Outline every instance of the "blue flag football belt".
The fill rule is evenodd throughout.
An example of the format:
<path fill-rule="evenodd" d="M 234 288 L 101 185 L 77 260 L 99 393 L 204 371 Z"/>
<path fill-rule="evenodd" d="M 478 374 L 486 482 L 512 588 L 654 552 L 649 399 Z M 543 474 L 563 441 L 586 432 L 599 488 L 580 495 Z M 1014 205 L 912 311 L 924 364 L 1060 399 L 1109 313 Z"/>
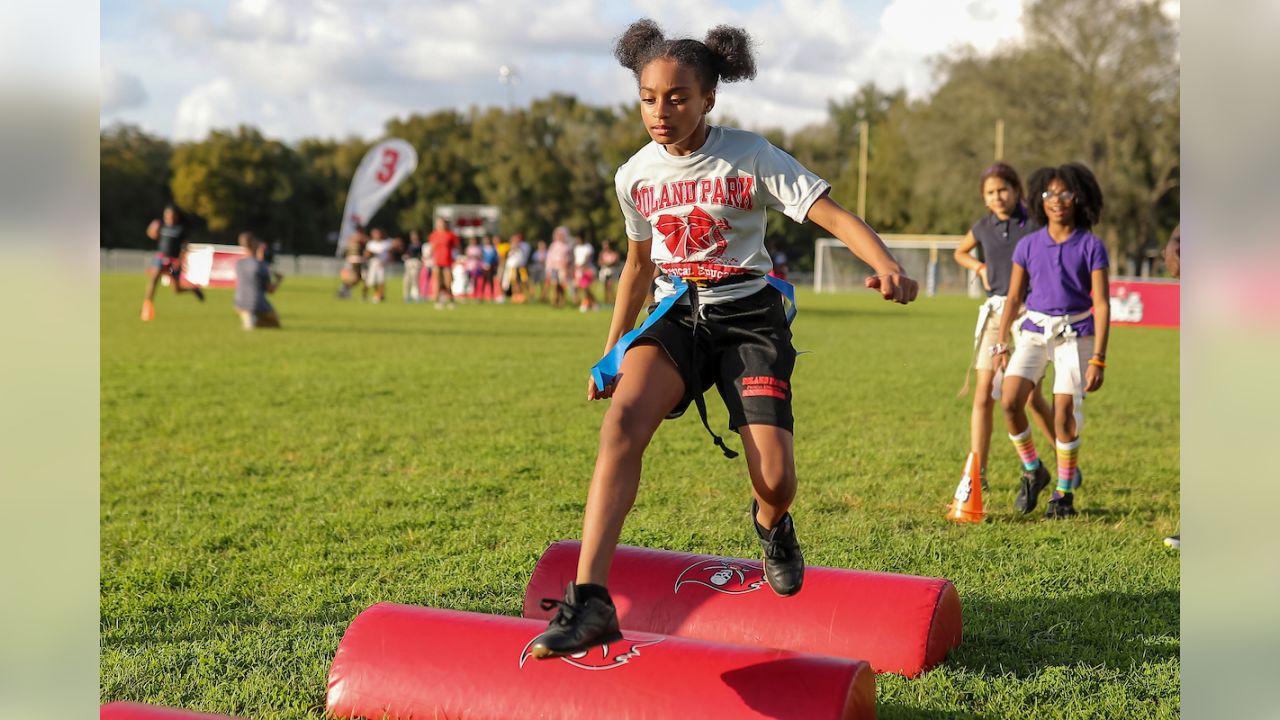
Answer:
<path fill-rule="evenodd" d="M 692 315 L 696 334 L 698 314 L 696 284 L 679 277 L 671 277 L 675 292 L 661 301 L 640 326 L 625 334 L 590 370 L 597 390 L 603 390 L 616 380 L 624 355 L 632 343 L 669 311 L 682 297 L 691 292 Z M 791 324 L 797 312 L 794 285 L 772 275 L 766 275 L 765 280 L 783 296 L 787 324 Z M 702 421 L 718 446 L 728 458 L 736 457 L 737 453 L 726 447 L 721 438 L 712 431 L 706 418 L 705 405 L 697 388 L 691 388 Z M 696 340 L 694 346 L 696 352 Z"/>

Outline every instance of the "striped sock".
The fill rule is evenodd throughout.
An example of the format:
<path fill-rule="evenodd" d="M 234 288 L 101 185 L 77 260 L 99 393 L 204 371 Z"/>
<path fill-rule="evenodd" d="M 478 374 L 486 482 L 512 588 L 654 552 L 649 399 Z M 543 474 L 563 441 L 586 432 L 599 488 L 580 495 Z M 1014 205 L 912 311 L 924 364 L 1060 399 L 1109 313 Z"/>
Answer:
<path fill-rule="evenodd" d="M 1077 462 L 1080 440 L 1078 436 L 1075 440 L 1065 443 L 1056 441 L 1058 481 L 1052 497 L 1059 497 L 1072 491 L 1072 483 L 1077 470 Z"/>
<path fill-rule="evenodd" d="M 1016 435 L 1010 434 L 1009 437 L 1013 443 L 1025 469 L 1029 471 L 1034 470 L 1041 464 L 1037 454 L 1032 437 L 1031 427 L 1029 427 L 1020 434 Z"/>

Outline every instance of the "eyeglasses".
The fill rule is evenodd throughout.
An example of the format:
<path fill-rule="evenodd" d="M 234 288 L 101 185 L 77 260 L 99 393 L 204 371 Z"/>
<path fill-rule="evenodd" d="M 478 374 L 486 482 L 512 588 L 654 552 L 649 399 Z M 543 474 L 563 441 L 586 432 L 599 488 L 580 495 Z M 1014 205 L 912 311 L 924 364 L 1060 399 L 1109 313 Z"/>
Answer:
<path fill-rule="evenodd" d="M 1075 196 L 1071 191 L 1064 191 L 1056 193 L 1047 190 L 1041 193 L 1042 199 L 1046 201 L 1050 200 L 1056 197 L 1062 203 L 1068 203 L 1072 202 Z"/>

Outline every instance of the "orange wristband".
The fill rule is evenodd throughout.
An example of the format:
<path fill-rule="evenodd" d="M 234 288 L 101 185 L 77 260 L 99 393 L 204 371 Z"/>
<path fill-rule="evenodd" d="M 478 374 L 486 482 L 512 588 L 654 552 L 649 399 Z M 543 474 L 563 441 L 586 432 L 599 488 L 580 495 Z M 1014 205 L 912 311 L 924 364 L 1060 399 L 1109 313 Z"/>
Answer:
<path fill-rule="evenodd" d="M 1102 360 L 1096 358 L 1091 358 L 1088 362 L 1089 365 L 1094 366 L 1101 368 L 1106 368 L 1106 363 Z"/>

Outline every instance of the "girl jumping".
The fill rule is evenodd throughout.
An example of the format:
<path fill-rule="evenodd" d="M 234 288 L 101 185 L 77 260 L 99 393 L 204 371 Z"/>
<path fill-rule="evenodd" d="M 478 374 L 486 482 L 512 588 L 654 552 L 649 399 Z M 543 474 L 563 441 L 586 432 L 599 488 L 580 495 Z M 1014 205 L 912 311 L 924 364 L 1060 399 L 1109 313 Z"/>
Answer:
<path fill-rule="evenodd" d="M 741 29 L 723 26 L 711 30 L 704 41 L 666 38 L 655 23 L 644 19 L 631 25 L 615 46 L 615 56 L 637 79 L 641 119 L 652 140 L 616 172 L 615 186 L 626 223 L 628 249 L 605 347 L 607 355 L 592 372 L 587 399 L 613 398 L 601 428 L 598 456 L 588 492 L 576 582 L 569 584 L 563 601 L 544 600 L 545 607 L 559 606 L 546 631 L 531 643 L 531 653 L 540 658 L 568 655 L 621 638 L 614 604 L 605 585 L 625 517 L 635 501 L 644 450 L 663 419 L 680 415 L 694 402 L 706 425 L 703 392 L 714 384 L 729 410 L 729 427 L 741 435 L 752 486 L 752 525 L 762 547 L 766 580 L 777 594 L 788 597 L 802 589 L 804 561 L 789 511 L 797 486 L 793 449 L 791 376 L 795 357 L 783 294 L 765 278 L 772 266 L 764 244 L 767 208 L 777 209 L 796 221 L 812 220 L 837 237 L 877 273 L 865 282 L 889 301 L 907 304 L 918 290 L 872 229 L 828 197 L 830 185 L 757 134 L 709 124 L 706 116 L 715 106 L 717 83 L 753 78 L 756 70 L 749 36 Z M 657 267 L 660 272 L 655 299 L 659 301 L 638 333 L 631 332 Z M 736 456 L 707 425 L 707 430 L 728 457 Z"/>

